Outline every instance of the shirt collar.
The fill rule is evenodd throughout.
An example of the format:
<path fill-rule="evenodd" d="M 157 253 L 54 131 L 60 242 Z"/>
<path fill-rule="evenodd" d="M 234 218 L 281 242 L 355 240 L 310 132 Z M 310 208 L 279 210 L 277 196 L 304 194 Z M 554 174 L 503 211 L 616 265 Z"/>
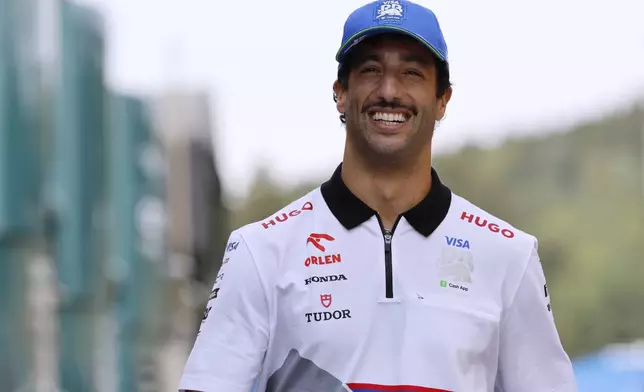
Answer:
<path fill-rule="evenodd" d="M 362 224 L 375 215 L 376 211 L 369 207 L 350 191 L 341 177 L 341 171 L 342 163 L 336 169 L 331 178 L 321 185 L 321 192 L 324 199 L 331 212 L 346 229 L 350 230 Z M 451 203 L 452 193 L 450 189 L 441 182 L 436 171 L 431 168 L 432 185 L 430 191 L 420 203 L 402 214 L 414 229 L 426 237 L 433 233 L 447 215 Z"/>

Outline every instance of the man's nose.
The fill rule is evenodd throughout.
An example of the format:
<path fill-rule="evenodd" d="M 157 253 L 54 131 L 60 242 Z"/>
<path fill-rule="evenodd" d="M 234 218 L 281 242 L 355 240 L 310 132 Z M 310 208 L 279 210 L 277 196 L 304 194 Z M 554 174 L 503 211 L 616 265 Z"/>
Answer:
<path fill-rule="evenodd" d="M 379 86 L 378 91 L 379 98 L 389 102 L 400 100 L 402 95 L 402 86 L 399 79 L 397 75 L 387 74 L 383 76 L 383 77 Z"/>

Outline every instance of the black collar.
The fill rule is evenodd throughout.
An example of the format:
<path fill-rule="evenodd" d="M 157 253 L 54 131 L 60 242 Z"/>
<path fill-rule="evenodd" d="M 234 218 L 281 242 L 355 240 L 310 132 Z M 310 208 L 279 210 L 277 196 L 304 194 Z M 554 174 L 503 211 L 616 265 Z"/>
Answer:
<path fill-rule="evenodd" d="M 330 179 L 321 185 L 321 193 L 326 203 L 333 214 L 346 229 L 350 230 L 360 225 L 372 217 L 377 212 L 369 207 L 350 191 L 341 178 L 341 170 L 342 164 L 340 164 L 335 171 Z M 430 191 L 421 202 L 409 210 L 402 214 L 414 229 L 426 237 L 433 233 L 447 215 L 451 203 L 452 191 L 442 183 L 433 167 L 431 171 L 432 183 Z"/>

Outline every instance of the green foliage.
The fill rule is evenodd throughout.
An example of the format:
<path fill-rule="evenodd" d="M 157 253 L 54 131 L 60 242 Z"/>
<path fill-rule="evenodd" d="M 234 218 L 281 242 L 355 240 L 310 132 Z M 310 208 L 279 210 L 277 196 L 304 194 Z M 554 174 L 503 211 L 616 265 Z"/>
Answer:
<path fill-rule="evenodd" d="M 261 168 L 255 175 L 255 178 L 248 194 L 249 196 L 240 204 L 238 208 L 233 209 L 230 218 L 230 230 L 236 229 L 249 223 L 263 219 L 273 214 L 293 201 L 303 196 L 320 184 L 315 182 L 302 184 L 292 188 L 287 189 L 280 185 L 273 179 L 265 168 Z"/>
<path fill-rule="evenodd" d="M 544 137 L 508 141 L 498 148 L 486 149 L 470 146 L 450 155 L 436 157 L 434 163 L 443 180 L 453 191 L 518 228 L 537 236 L 540 245 L 539 249 L 552 296 L 553 309 L 563 342 L 572 357 L 596 350 L 609 343 L 627 342 L 644 337 L 644 232 L 643 136 L 644 110 L 634 109 L 561 133 L 554 133 Z M 249 197 L 233 215 L 233 227 L 266 217 L 319 184 L 306 184 L 296 189 L 284 190 L 264 172 L 260 172 Z"/>

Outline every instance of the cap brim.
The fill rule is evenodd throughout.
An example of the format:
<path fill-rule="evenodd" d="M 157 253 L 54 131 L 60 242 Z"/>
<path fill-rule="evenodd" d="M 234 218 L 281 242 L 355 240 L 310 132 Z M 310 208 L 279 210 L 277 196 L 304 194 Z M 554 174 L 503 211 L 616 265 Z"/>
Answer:
<path fill-rule="evenodd" d="M 393 26 L 376 26 L 360 30 L 348 39 L 346 41 L 340 48 L 336 54 L 336 61 L 342 63 L 343 58 L 355 48 L 360 43 L 367 38 L 386 33 L 395 33 L 408 36 L 414 39 L 430 50 L 440 61 L 447 61 L 443 55 L 429 42 L 420 36 L 404 28 Z"/>

